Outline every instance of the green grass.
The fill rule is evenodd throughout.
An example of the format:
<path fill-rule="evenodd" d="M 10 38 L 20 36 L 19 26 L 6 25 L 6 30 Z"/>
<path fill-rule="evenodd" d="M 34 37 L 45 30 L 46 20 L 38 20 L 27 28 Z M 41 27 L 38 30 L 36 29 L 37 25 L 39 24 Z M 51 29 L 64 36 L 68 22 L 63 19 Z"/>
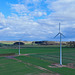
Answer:
<path fill-rule="evenodd" d="M 30 63 L 34 65 L 40 66 L 54 72 L 54 73 L 58 73 L 62 75 L 75 75 L 75 69 L 67 68 L 51 68 L 47 66 L 52 64 L 50 63 L 54 63 L 52 61 L 48 61 L 37 58 L 30 56 L 20 56 L 15 58 L 22 60 L 23 62 Z"/>
<path fill-rule="evenodd" d="M 55 52 L 51 53 L 45 53 L 35 54 L 31 55 L 31 56 L 45 60 L 49 61 L 53 61 L 55 63 L 59 63 L 60 56 L 59 52 Z M 63 64 L 74 63 L 75 63 L 75 53 L 73 52 L 67 53 L 69 52 L 63 52 Z"/>
<path fill-rule="evenodd" d="M 20 57 L 16 57 L 16 58 L 21 60 L 27 63 L 31 63 L 31 64 L 44 67 L 45 66 L 50 65 L 50 62 L 49 62 L 42 60 L 39 59 L 34 57 L 28 56 L 18 56 Z"/>
<path fill-rule="evenodd" d="M 39 48 L 33 47 L 35 48 L 27 48 L 21 49 L 21 54 L 34 53 L 44 53 L 47 52 L 45 53 L 51 52 L 55 52 L 59 51 L 59 48 L 41 48 L 37 47 Z M 7 53 L 17 53 L 18 55 L 18 49 L 0 49 L 0 54 Z M 56 49 L 56 50 L 55 51 L 55 49 Z"/>
<path fill-rule="evenodd" d="M 47 73 L 34 67 L 23 63 L 21 62 L 16 61 L 16 60 L 4 58 L 2 57 L 0 57 L 0 75 L 26 75 L 30 73 L 30 75 L 34 75 L 40 73 Z M 5 59 L 5 63 L 4 61 Z"/>
<path fill-rule="evenodd" d="M 39 66 L 40 66 L 49 70 L 53 72 L 54 73 L 59 73 L 61 75 L 75 75 L 75 69 L 67 68 L 51 68 L 47 66 L 50 65 L 53 63 L 59 63 L 59 48 L 57 47 L 30 47 L 32 48 L 27 48 L 21 49 L 21 54 L 29 54 L 29 56 L 20 56 L 14 57 L 20 60 L 22 60 L 22 62 L 18 62 L 17 60 L 9 59 L 4 57 L 0 57 L 0 75 L 25 75 L 29 74 L 31 75 L 35 75 L 39 73 L 45 73 L 45 72 L 39 69 L 34 67 L 34 65 Z M 75 63 L 75 48 L 63 48 L 63 64 L 65 65 L 69 63 Z M 18 49 L 0 49 L 0 54 L 9 53 L 14 53 L 18 54 Z M 33 65 L 29 65 L 23 63 L 29 63 Z"/>
<path fill-rule="evenodd" d="M 54 47 L 35 47 L 31 48 L 32 47 L 28 48 L 21 49 L 21 54 L 34 53 L 50 53 L 54 52 L 52 53 L 57 52 L 58 53 L 59 52 L 59 48 L 57 47 L 52 48 Z M 0 54 L 7 53 L 17 53 L 18 55 L 18 49 L 0 49 Z M 75 52 L 75 48 L 63 48 L 63 52 L 65 52 L 66 54 L 66 52 L 70 53 L 71 52 Z"/>
<path fill-rule="evenodd" d="M 61 75 L 75 75 L 75 69 L 67 68 L 49 68 L 48 66 L 47 70 L 48 69 L 55 72 L 60 74 Z"/>

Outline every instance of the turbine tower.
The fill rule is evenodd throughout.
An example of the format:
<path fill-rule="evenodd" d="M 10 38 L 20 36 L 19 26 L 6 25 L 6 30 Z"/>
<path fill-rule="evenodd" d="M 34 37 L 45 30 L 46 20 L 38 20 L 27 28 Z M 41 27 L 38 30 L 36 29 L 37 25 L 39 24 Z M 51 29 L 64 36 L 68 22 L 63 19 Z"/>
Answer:
<path fill-rule="evenodd" d="M 59 33 L 53 38 L 56 38 L 59 34 L 60 38 L 60 64 L 62 67 L 62 42 L 61 37 L 64 36 L 60 31 L 60 22 L 59 25 Z"/>
<path fill-rule="evenodd" d="M 20 54 L 20 39 L 19 41 L 19 56 Z"/>
<path fill-rule="evenodd" d="M 19 51 L 18 51 L 20 56 L 21 53 L 21 45 L 20 47 L 21 43 L 20 43 L 24 36 L 23 34 L 22 38 L 19 39 Z"/>

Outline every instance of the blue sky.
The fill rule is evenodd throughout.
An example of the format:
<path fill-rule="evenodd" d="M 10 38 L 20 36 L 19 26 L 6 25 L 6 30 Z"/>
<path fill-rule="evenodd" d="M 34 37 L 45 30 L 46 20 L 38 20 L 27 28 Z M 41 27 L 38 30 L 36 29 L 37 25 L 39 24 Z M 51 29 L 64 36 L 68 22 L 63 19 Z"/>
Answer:
<path fill-rule="evenodd" d="M 12 12 L 11 13 L 12 9 L 11 11 L 10 3 L 15 4 L 19 2 L 16 0 L 3 0 L 1 1 L 0 2 L 0 12 L 2 12 L 5 16 L 5 17 L 9 16 Z"/>
<path fill-rule="evenodd" d="M 75 1 L 73 0 L 4 0 L 0 1 L 0 40 L 3 41 L 7 40 L 7 41 L 11 40 L 9 41 L 19 40 L 19 39 L 23 40 L 32 41 L 36 41 L 40 40 L 40 41 L 44 40 L 51 41 L 59 41 L 59 37 L 55 38 L 56 39 L 52 38 L 58 33 L 59 25 L 59 21 L 61 24 L 61 31 L 65 36 L 66 37 L 61 40 L 66 41 L 75 41 Z"/>

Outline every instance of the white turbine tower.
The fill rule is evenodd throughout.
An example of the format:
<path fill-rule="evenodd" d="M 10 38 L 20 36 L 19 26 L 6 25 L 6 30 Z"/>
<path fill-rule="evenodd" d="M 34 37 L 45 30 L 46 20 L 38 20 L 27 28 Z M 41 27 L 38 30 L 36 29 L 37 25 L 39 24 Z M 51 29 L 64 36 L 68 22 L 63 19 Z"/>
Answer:
<path fill-rule="evenodd" d="M 20 47 L 21 43 L 22 38 L 23 40 L 24 34 L 20 40 L 19 38 L 19 56 L 21 53 L 21 45 Z"/>
<path fill-rule="evenodd" d="M 20 54 L 20 39 L 19 41 L 19 56 Z"/>
<path fill-rule="evenodd" d="M 62 67 L 62 42 L 61 37 L 64 36 L 60 31 L 60 22 L 59 25 L 59 33 L 53 38 L 56 38 L 59 34 L 60 38 L 60 64 Z"/>

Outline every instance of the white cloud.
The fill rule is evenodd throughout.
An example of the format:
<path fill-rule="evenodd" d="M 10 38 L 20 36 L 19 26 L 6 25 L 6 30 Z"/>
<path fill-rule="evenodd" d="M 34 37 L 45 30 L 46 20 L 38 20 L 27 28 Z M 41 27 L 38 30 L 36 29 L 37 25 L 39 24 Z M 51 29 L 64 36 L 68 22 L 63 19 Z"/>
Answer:
<path fill-rule="evenodd" d="M 46 12 L 38 10 L 35 10 L 31 12 L 30 15 L 31 16 L 35 16 L 33 17 L 37 16 L 36 17 L 46 16 L 48 14 Z"/>
<path fill-rule="evenodd" d="M 20 14 L 24 14 L 23 15 L 27 13 L 28 13 L 28 11 L 27 7 L 23 4 L 11 4 L 11 8 Z"/>
<path fill-rule="evenodd" d="M 51 6 L 48 1 L 48 8 L 54 11 L 51 15 L 50 13 L 50 16 L 57 19 L 60 18 L 58 19 L 62 20 L 66 21 L 64 20 L 69 21 L 75 20 L 75 10 L 74 9 L 75 5 L 75 1 L 73 0 L 57 0 L 51 3 L 53 4 Z"/>
<path fill-rule="evenodd" d="M 0 12 L 0 25 L 5 25 L 5 19 L 4 15 Z"/>
<path fill-rule="evenodd" d="M 0 34 L 1 36 L 4 32 L 6 37 L 8 34 L 9 36 L 9 37 L 20 38 L 21 38 L 24 34 L 27 39 L 30 38 L 32 38 L 36 40 L 37 39 L 42 39 L 40 40 L 44 39 L 43 40 L 48 38 L 48 36 L 53 37 L 58 33 L 58 25 L 60 21 L 61 23 L 62 32 L 65 34 L 67 34 L 66 32 L 66 28 L 75 28 L 75 23 L 74 25 L 75 21 L 74 22 L 75 18 L 75 9 L 74 11 L 75 7 L 74 9 L 75 5 L 75 1 L 73 0 L 53 0 L 55 1 L 48 0 L 44 1 L 46 0 L 21 0 L 22 2 L 18 4 L 11 4 L 11 9 L 14 11 L 10 14 L 12 15 L 9 15 L 6 19 L 5 17 L 1 12 L 0 15 L 0 29 L 1 27 L 0 33 L 2 34 Z M 47 4 L 47 8 L 44 7 L 44 5 L 41 3 L 44 2 Z M 49 15 L 46 13 L 50 13 L 47 11 L 46 10 L 48 9 L 49 11 L 52 10 Z M 41 19 L 39 18 L 45 16 L 43 20 L 43 18 Z M 43 6 L 44 9 L 42 9 L 42 4 Z M 38 21 L 37 19 L 38 17 Z"/>
<path fill-rule="evenodd" d="M 0 11 L 0 18 L 4 18 L 4 16 Z"/>
<path fill-rule="evenodd" d="M 6 27 L 1 30 L 0 29 L 1 36 L 3 32 L 4 33 L 5 33 L 6 38 L 7 37 L 9 36 L 11 39 L 12 35 L 14 38 L 21 38 L 24 34 L 26 38 L 27 37 L 32 38 L 32 37 L 38 39 L 39 38 L 40 39 L 42 37 L 46 38 L 46 35 L 52 33 L 52 31 L 50 31 L 48 26 L 44 26 L 40 24 L 42 23 L 36 22 L 33 20 L 28 16 L 19 16 L 15 14 L 11 14 L 13 15 L 7 17 L 5 23 L 6 21 Z M 48 33 L 47 34 L 47 32 L 48 32 Z M 7 35 L 8 35 L 8 36 L 7 36 Z"/>
<path fill-rule="evenodd" d="M 32 16 L 36 16 L 40 17 L 44 15 L 45 16 L 48 14 L 44 11 L 47 11 L 42 8 L 43 7 L 42 4 L 43 6 L 42 2 L 46 2 L 42 0 L 20 0 L 19 3 L 20 4 L 11 4 L 11 8 L 15 11 L 21 15 L 27 15 Z"/>

